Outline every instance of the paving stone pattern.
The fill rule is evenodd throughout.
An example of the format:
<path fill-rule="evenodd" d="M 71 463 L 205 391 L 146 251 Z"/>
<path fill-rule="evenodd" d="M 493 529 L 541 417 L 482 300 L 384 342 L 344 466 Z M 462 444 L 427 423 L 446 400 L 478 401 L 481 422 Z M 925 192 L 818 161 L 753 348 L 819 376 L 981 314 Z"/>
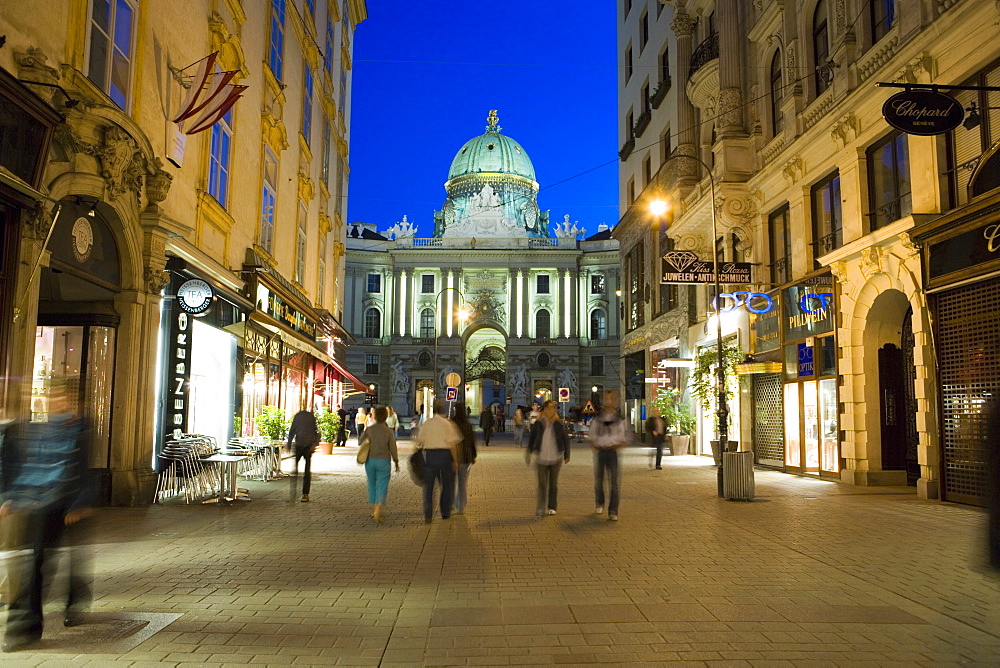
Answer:
<path fill-rule="evenodd" d="M 404 473 L 392 479 L 385 524 L 378 526 L 371 520 L 363 471 L 354 461 L 354 446 L 316 457 L 311 503 L 299 503 L 287 480 L 247 483 L 254 501 L 227 506 L 172 503 L 141 509 L 106 509 L 96 536 L 96 622 L 177 617 L 156 632 L 147 627 L 139 643 L 81 643 L 78 629 L 65 633 L 54 614 L 39 647 L 0 658 L 4 666 L 124 665 L 315 666 L 658 665 L 673 662 L 699 666 L 1000 666 L 1000 579 L 982 563 L 984 514 L 976 508 L 918 500 L 909 488 L 862 488 L 757 470 L 757 501 L 737 504 L 717 498 L 715 468 L 704 457 L 666 457 L 664 471 L 652 470 L 647 449 L 625 451 L 620 522 L 594 515 L 592 463 L 589 451 L 579 444 L 561 474 L 558 515 L 534 520 L 534 472 L 524 465 L 523 452 L 502 441 L 481 451 L 472 473 L 467 514 L 423 524 L 419 490 Z"/>

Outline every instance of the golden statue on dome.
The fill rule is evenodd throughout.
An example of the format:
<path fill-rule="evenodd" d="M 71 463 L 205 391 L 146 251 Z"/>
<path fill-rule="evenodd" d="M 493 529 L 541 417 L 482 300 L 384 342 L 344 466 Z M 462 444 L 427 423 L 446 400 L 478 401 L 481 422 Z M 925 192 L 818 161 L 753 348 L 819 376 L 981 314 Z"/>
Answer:
<path fill-rule="evenodd" d="M 495 132 L 499 132 L 500 128 L 498 126 L 499 119 L 498 117 L 497 110 L 494 109 L 489 111 L 489 114 L 487 119 L 488 123 L 487 131 Z"/>

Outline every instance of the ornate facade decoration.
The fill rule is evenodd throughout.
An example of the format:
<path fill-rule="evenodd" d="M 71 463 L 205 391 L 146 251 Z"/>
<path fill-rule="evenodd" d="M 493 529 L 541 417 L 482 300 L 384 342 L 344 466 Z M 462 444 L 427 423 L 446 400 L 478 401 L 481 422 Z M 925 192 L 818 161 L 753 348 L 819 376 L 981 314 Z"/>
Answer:
<path fill-rule="evenodd" d="M 22 229 L 24 237 L 40 241 L 45 240 L 53 223 L 53 218 L 52 211 L 44 206 L 41 202 L 37 202 L 33 208 L 29 210 L 25 210 L 23 214 L 23 224 Z"/>
<path fill-rule="evenodd" d="M 858 118 L 852 113 L 848 113 L 839 119 L 831 128 L 831 135 L 839 148 L 844 148 L 857 138 L 860 131 L 860 124 Z"/>
<path fill-rule="evenodd" d="M 161 202 L 165 200 L 169 191 L 173 178 L 171 174 L 162 168 L 162 162 L 156 157 L 153 164 L 154 171 L 145 177 L 146 191 L 146 196 L 149 209 L 155 209 Z"/>
<path fill-rule="evenodd" d="M 100 168 L 100 174 L 105 182 L 107 199 L 112 200 L 117 199 L 126 192 L 132 192 L 139 199 L 146 170 L 146 161 L 135 141 L 127 132 L 115 125 L 103 126 L 103 136 L 101 144 L 96 146 L 78 139 L 75 142 L 80 151 L 98 158 Z"/>
<path fill-rule="evenodd" d="M 805 169 L 802 159 L 796 156 L 787 161 L 782 168 L 782 173 L 789 185 L 793 184 L 802 178 Z"/>
<path fill-rule="evenodd" d="M 32 47 L 23 52 L 14 52 L 15 61 L 18 65 L 19 78 L 23 80 L 54 84 L 61 78 L 58 70 L 47 65 L 47 56 L 38 48 Z"/>
<path fill-rule="evenodd" d="M 835 261 L 829 266 L 832 274 L 841 285 L 848 280 L 848 271 L 847 264 L 843 261 Z"/>
<path fill-rule="evenodd" d="M 913 241 L 909 233 L 903 231 L 899 236 L 900 243 L 907 253 L 907 257 L 912 258 L 919 257 L 921 249 L 920 246 Z"/>
<path fill-rule="evenodd" d="M 692 34 L 696 25 L 696 20 L 688 14 L 678 13 L 675 16 L 670 26 L 671 29 L 678 37 L 690 35 Z"/>
<path fill-rule="evenodd" d="M 862 251 L 860 260 L 861 264 L 861 270 L 864 275 L 868 279 L 877 274 L 884 273 L 885 269 L 884 262 L 884 254 L 881 248 L 873 246 Z"/>
<path fill-rule="evenodd" d="M 170 281 L 170 274 L 165 269 L 152 267 L 144 267 L 144 281 L 148 294 L 159 295 Z"/>
<path fill-rule="evenodd" d="M 743 99 L 741 90 L 738 88 L 724 88 L 719 93 L 717 106 L 720 115 L 717 121 L 718 126 L 724 128 L 728 126 L 743 126 Z"/>

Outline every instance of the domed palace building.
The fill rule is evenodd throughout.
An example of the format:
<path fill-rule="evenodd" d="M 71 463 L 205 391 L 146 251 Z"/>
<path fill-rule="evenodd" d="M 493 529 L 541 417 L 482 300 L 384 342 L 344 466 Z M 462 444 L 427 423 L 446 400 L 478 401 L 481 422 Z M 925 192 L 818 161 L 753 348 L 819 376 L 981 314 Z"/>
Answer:
<path fill-rule="evenodd" d="M 619 284 L 618 244 L 603 223 L 591 237 L 567 216 L 554 226 L 536 201 L 539 188 L 531 158 L 517 141 L 501 133 L 496 111 L 490 111 L 486 132 L 469 140 L 457 152 L 448 172 L 447 197 L 440 211 L 435 211 L 432 238 L 418 238 L 408 217 L 380 231 L 376 224 L 358 223 L 348 227 L 345 288 L 345 325 L 358 341 L 348 351 L 349 369 L 368 383 L 375 402 L 393 406 L 400 415 L 414 415 L 433 396 L 446 399 L 449 375 L 457 393 L 476 415 L 485 406 L 503 405 L 508 417 L 516 406 L 558 397 L 560 387 L 569 389 L 563 410 L 585 407 L 593 392 L 622 385 L 619 363 Z"/>

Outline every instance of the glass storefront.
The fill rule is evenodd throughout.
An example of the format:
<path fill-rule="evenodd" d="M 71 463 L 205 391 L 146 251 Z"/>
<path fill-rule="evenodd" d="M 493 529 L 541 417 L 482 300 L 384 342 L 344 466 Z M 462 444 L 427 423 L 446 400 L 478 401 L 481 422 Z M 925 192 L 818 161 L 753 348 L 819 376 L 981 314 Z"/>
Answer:
<path fill-rule="evenodd" d="M 195 319 L 192 328 L 192 341 L 188 411 L 188 433 L 212 436 L 221 445 L 226 443 L 232 435 L 234 408 L 235 374 L 233 366 L 236 348 L 236 338 L 231 334 Z"/>

